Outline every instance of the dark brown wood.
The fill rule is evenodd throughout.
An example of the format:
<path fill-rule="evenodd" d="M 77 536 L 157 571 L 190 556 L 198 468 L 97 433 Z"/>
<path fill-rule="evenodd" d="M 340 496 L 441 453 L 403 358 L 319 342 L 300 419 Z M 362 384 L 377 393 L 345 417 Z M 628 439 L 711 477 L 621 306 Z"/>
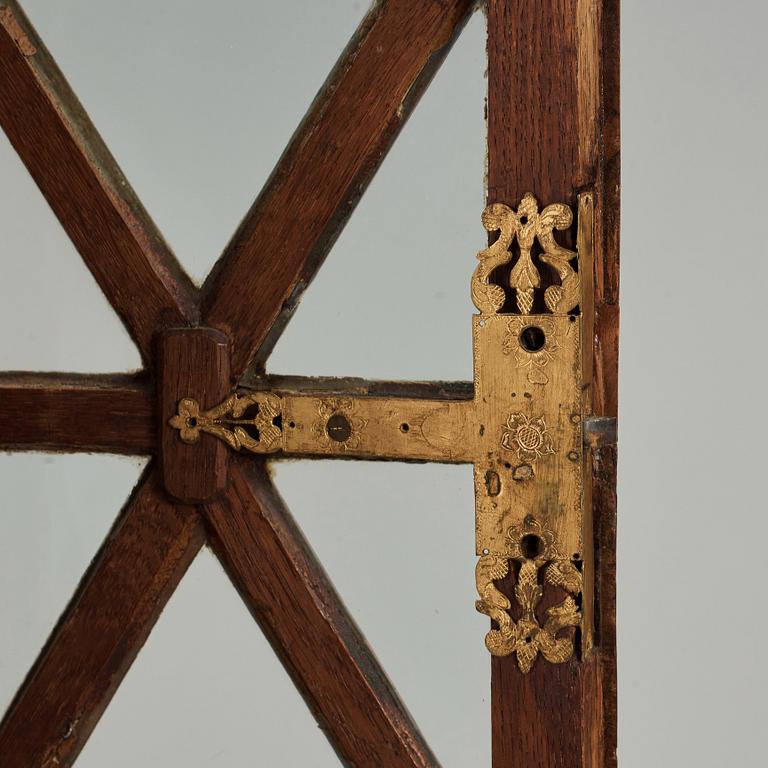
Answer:
<path fill-rule="evenodd" d="M 474 382 L 416 381 L 381 381 L 350 377 L 342 378 L 267 375 L 248 379 L 247 383 L 241 382 L 240 387 L 257 390 L 269 390 L 289 394 L 321 393 L 326 394 L 352 394 L 356 396 L 419 398 L 434 400 L 472 400 L 474 393 Z"/>
<path fill-rule="evenodd" d="M 522 0 L 489 0 L 488 201 L 516 205 L 527 190 L 535 194 L 542 205 L 564 201 L 576 209 L 576 193 L 587 188 L 595 191 L 595 305 L 581 308 L 595 329 L 594 371 L 586 372 L 594 416 L 616 416 L 619 164 L 618 101 L 618 0 L 547 0 L 532 6 Z M 616 705 L 613 571 L 615 507 L 605 502 L 616 486 L 610 466 L 601 461 L 595 467 L 592 495 L 599 572 L 596 587 L 597 646 L 584 659 L 557 666 L 538 661 L 529 675 L 521 675 L 513 657 L 492 659 L 493 768 L 509 768 L 523 765 L 553 768 L 610 768 L 615 765 L 615 709 Z M 604 449 L 615 451 L 614 447 L 597 449 L 596 463 Z"/>
<path fill-rule="evenodd" d="M 197 401 L 202 410 L 207 410 L 221 403 L 231 391 L 230 373 L 229 340 L 222 332 L 208 328 L 170 329 L 162 333 L 159 340 L 158 393 L 159 408 L 160 452 L 163 480 L 167 491 L 177 499 L 186 502 L 202 502 L 213 498 L 225 489 L 227 478 L 227 467 L 231 449 L 222 440 L 202 432 L 198 443 L 189 444 L 182 441 L 178 430 L 170 426 L 168 422 L 177 412 L 181 398 L 191 398 Z"/>
<path fill-rule="evenodd" d="M 203 287 L 204 317 L 206 324 L 223 329 L 233 340 L 233 372 L 239 377 L 256 354 L 258 364 L 267 356 L 303 291 L 326 255 L 410 111 L 448 51 L 474 4 L 471 0 L 429 0 L 416 4 L 409 0 L 386 0 L 376 3 L 338 63 L 266 185 Z M 236 300 L 249 295 L 250 301 Z"/>
<path fill-rule="evenodd" d="M 156 436 L 155 393 L 151 383 L 143 377 L 128 375 L 94 375 L 27 373 L 0 373 L 0 450 L 87 451 L 129 454 L 149 454 L 155 450 Z"/>
<path fill-rule="evenodd" d="M 135 340 L 147 365 L 153 364 L 152 336 L 163 325 L 182 325 L 196 321 L 195 290 L 139 202 L 62 75 L 14 0 L 7 0 L 0 10 L 0 124 L 101 288 Z"/>
<path fill-rule="evenodd" d="M 596 603 L 595 630 L 599 653 L 594 655 L 594 671 L 595 679 L 586 694 L 598 692 L 591 700 L 597 707 L 593 720 L 602 724 L 602 732 L 594 730 L 593 760 L 589 765 L 616 767 L 617 721 L 617 670 L 616 647 L 616 531 L 617 516 L 616 491 L 617 448 L 606 444 L 592 452 L 593 480 L 593 497 L 596 579 Z M 591 702 L 589 697 L 585 703 L 588 708 Z"/>
<path fill-rule="evenodd" d="M 0 725 L 0 758 L 3 768 L 64 768 L 71 766 L 147 637 L 157 617 L 205 539 L 197 510 L 171 504 L 156 484 L 153 469 L 149 468 L 115 525 Z"/>
<path fill-rule="evenodd" d="M 237 456 L 232 460 L 230 486 L 224 499 L 206 505 L 212 545 L 239 592 L 266 635 L 345 765 L 399 767 L 436 766 L 435 760 L 313 554 L 269 480 L 263 467 L 252 459 Z"/>

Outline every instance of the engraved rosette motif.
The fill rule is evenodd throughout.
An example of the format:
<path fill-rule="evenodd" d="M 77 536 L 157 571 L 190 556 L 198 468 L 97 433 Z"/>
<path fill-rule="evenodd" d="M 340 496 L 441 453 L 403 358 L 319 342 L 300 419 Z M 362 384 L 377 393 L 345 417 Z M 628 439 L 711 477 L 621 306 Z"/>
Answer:
<path fill-rule="evenodd" d="M 552 437 L 548 431 L 544 417 L 531 418 L 521 413 L 510 414 L 504 429 L 501 444 L 505 449 L 515 451 L 519 459 L 530 462 L 549 454 L 555 453 Z"/>
<path fill-rule="evenodd" d="M 355 404 L 353 398 L 328 398 L 320 401 L 317 408 L 319 419 L 313 422 L 311 429 L 320 444 L 327 449 L 336 452 L 343 452 L 355 450 L 360 446 L 361 435 L 368 423 L 366 419 L 355 416 Z"/>
<path fill-rule="evenodd" d="M 525 194 L 516 209 L 497 203 L 488 206 L 481 217 L 486 231 L 499 233 L 492 245 L 477 254 L 479 263 L 472 277 L 471 296 L 480 313 L 472 322 L 475 354 L 475 400 L 485 454 L 475 465 L 476 529 L 478 610 L 494 622 L 484 641 L 493 656 L 515 655 L 521 673 L 528 673 L 540 655 L 549 663 L 563 663 L 574 656 L 574 628 L 582 626 L 583 479 L 581 432 L 584 384 L 581 375 L 581 285 L 577 257 L 590 246 L 582 236 L 591 222 L 591 195 L 579 196 L 578 253 L 556 242 L 554 234 L 568 230 L 574 222 L 570 207 L 559 202 L 540 208 L 533 195 Z"/>

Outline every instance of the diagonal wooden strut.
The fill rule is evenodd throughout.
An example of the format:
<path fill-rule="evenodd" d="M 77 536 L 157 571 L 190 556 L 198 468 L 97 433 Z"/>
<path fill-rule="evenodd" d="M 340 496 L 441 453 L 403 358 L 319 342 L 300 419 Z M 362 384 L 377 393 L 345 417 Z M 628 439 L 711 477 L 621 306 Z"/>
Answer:
<path fill-rule="evenodd" d="M 208 322 L 234 335 L 234 360 L 238 377 L 256 350 L 262 363 L 301 291 L 311 279 L 417 99 L 448 50 L 474 4 L 468 0 L 426 0 L 422 8 L 404 0 L 382 0 L 364 22 L 203 291 Z M 140 349 L 146 368 L 153 368 L 155 337 L 166 328 L 195 325 L 199 318 L 196 291 L 155 228 L 15 0 L 0 1 L 0 123 L 86 263 Z M 358 765 L 429 766 L 437 764 L 259 467 L 244 469 L 236 462 L 226 496 L 206 509 L 215 549 L 247 603 L 258 618 L 341 758 Z M 9 766 L 71 766 L 204 537 L 196 509 L 168 501 L 151 469 L 131 499 L 0 725 L 0 753 Z M 157 449 L 154 383 L 143 376 L 80 377 L 66 374 L 4 374 L 0 383 L 4 409 L 0 422 L 0 446 L 13 449 L 114 451 L 120 453 L 154 453 Z M 354 385 L 381 392 L 413 387 L 416 397 L 471 397 L 471 385 L 364 383 Z M 332 677 L 317 668 L 318 649 L 286 632 L 286 626 L 307 620 L 324 643 L 320 652 Z M 261 557 L 267 546 L 275 556 L 274 568 Z M 228 509 L 237 513 L 232 520 L 220 517 Z"/>
<path fill-rule="evenodd" d="M 450 48 L 474 4 L 468 0 L 426 0 L 415 5 L 412 0 L 392 0 L 374 4 L 289 145 L 266 186 L 241 225 L 203 287 L 203 311 L 205 324 L 222 329 L 233 337 L 232 370 L 238 378 L 256 355 L 256 364 L 264 362 L 303 291 L 322 262 L 412 108 Z"/>
<path fill-rule="evenodd" d="M 146 367 L 153 365 L 152 340 L 157 329 L 169 324 L 184 325 L 197 319 L 195 289 L 144 210 L 57 67 L 14 0 L 0 2 L 0 123 L 19 155 L 106 296 L 138 346 Z"/>
<path fill-rule="evenodd" d="M 204 531 L 195 510 L 170 503 L 157 484 L 151 466 L 133 493 L 0 725 L 0 761 L 4 768 L 55 768 L 72 765 L 147 637 L 161 611 L 204 541 Z"/>
<path fill-rule="evenodd" d="M 300 294 L 322 260 L 408 112 L 466 18 L 471 3 L 460 0 L 386 0 L 375 5 L 203 289 L 204 321 L 232 339 L 233 376 L 238 379 L 254 355 L 257 374 Z M 565 0 L 541 4 L 534 18 L 522 0 L 489 0 L 489 201 L 514 201 L 530 190 L 546 201 L 573 202 L 585 187 L 595 192 L 595 260 L 586 266 L 596 287 L 582 307 L 583 337 L 592 341 L 584 360 L 589 414 L 615 418 L 618 302 L 618 3 L 613 0 Z M 215 549 L 249 607 L 261 623 L 343 759 L 362 765 L 431 765 L 434 761 L 312 558 L 258 464 L 247 468 L 237 456 L 224 497 L 205 506 Z M 199 314 L 195 292 L 146 215 L 15 2 L 0 2 L 0 123 L 151 367 L 154 339 L 164 328 L 196 324 Z M 71 764 L 203 537 L 196 510 L 169 502 L 150 476 L 132 499 L 0 727 L 0 755 L 14 766 Z M 585 573 L 585 583 L 595 583 L 594 641 L 581 660 L 555 666 L 539 664 L 524 678 L 509 657 L 492 662 L 493 768 L 529 763 L 576 768 L 611 768 L 615 763 L 615 445 L 590 445 L 584 494 L 592 498 L 594 540 L 596 574 Z M 158 438 L 149 439 L 153 397 L 138 380 L 15 375 L 0 380 L 0 393 L 11 406 L 0 418 L 0 446 L 154 452 Z M 415 410 L 446 405 L 438 384 L 401 394 Z M 302 622 L 327 641 L 325 664 L 335 675 L 324 675 L 299 628 Z M 395 385 L 364 383 L 350 397 L 365 396 L 387 418 L 376 397 Z M 78 409 L 93 402 L 103 408 L 105 421 L 77 415 Z M 47 417 L 16 419 L 42 400 Z M 338 382 L 324 383 L 338 395 L 350 392 Z M 121 392 L 123 404 L 109 405 L 108 396 Z M 123 601 L 109 602 L 116 584 Z M 205 376 L 189 376 L 204 389 Z M 125 581 L 138 567 L 139 579 Z"/>
<path fill-rule="evenodd" d="M 231 485 L 225 497 L 206 506 L 205 511 L 211 530 L 211 543 L 238 591 L 270 642 L 345 765 L 382 766 L 389 768 L 424 768 L 438 765 L 326 576 L 263 470 L 238 456 L 231 467 Z"/>

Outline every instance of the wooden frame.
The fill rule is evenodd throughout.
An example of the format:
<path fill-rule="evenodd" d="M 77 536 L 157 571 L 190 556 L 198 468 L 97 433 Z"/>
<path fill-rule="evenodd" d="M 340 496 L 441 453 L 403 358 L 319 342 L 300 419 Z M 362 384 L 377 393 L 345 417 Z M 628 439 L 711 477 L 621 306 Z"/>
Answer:
<path fill-rule="evenodd" d="M 0 448 L 18 450 L 101 451 L 142 454 L 159 453 L 157 401 L 179 386 L 224 393 L 245 376 L 260 379 L 264 363 L 299 296 L 316 271 L 416 101 L 475 6 L 468 0 L 387 0 L 376 4 L 354 36 L 260 195 L 199 292 L 175 260 L 15 1 L 0 2 L 0 123 L 142 354 L 145 370 L 138 376 L 9 373 L 0 375 Z M 215 500 L 183 505 L 168 497 L 153 459 L 0 724 L 0 757 L 7 768 L 71 766 L 199 547 L 208 540 L 345 764 L 367 766 L 433 766 L 437 763 L 281 502 L 260 459 L 205 453 L 201 472 L 213 478 Z M 618 3 L 614 0 L 548 0 L 538 4 L 535 19 L 520 0 L 489 0 L 489 200 L 516 201 L 528 189 L 544 200 L 573 202 L 578 191 L 588 187 L 596 193 L 595 298 L 585 314 L 594 327 L 592 413 L 616 417 L 618 222 Z M 524 678 L 510 658 L 493 659 L 493 766 L 499 768 L 518 765 L 608 767 L 615 764 L 615 647 L 614 642 L 615 446 L 601 441 L 591 451 L 596 564 L 597 643 L 590 656 L 559 666 L 541 665 Z M 196 379 L 184 339 L 197 337 L 207 327 L 228 351 L 227 362 L 212 379 Z M 420 385 L 390 382 L 355 382 L 360 391 L 405 392 L 414 397 L 471 392 L 471 383 Z M 297 214 L 290 201 L 311 194 L 316 203 Z M 163 453 L 166 488 L 174 451 Z M 345 387 L 345 383 L 312 381 L 313 387 Z M 375 66 L 384 49 L 392 66 Z"/>

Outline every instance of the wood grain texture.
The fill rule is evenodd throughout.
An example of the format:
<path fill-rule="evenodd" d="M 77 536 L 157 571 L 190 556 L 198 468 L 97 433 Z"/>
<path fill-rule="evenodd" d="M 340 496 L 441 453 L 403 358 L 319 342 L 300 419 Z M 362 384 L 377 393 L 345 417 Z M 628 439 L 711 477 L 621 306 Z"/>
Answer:
<path fill-rule="evenodd" d="M 71 766 L 147 637 L 160 612 L 205 539 L 197 510 L 171 504 L 156 484 L 154 471 L 150 466 L 125 507 L 0 725 L 0 758 L 3 768 L 63 768 Z"/>
<path fill-rule="evenodd" d="M 258 391 L 274 391 L 280 394 L 297 394 L 314 393 L 330 395 L 346 395 L 365 397 L 417 398 L 432 400 L 472 400 L 474 387 L 472 381 L 396 381 L 370 380 L 354 377 L 317 377 L 266 375 L 258 377 L 251 377 L 240 383 L 241 387 Z"/>
<path fill-rule="evenodd" d="M 230 464 L 231 483 L 225 498 L 205 506 L 212 546 L 254 617 L 258 621 L 343 763 L 352 766 L 423 767 L 437 764 L 374 657 L 261 466 L 253 460 L 235 456 Z"/>
<path fill-rule="evenodd" d="M 204 321 L 209 325 L 220 328 L 233 338 L 233 372 L 239 377 L 254 356 L 263 363 L 303 291 L 322 262 L 389 147 L 465 21 L 473 3 L 468 0 L 426 0 L 415 5 L 411 0 L 382 0 L 375 5 L 345 51 L 262 191 L 203 287 Z M 251 302 L 237 301 L 243 294 L 252 297 Z"/>
<path fill-rule="evenodd" d="M 597 691 L 600 695 L 587 698 L 585 704 L 589 706 L 590 701 L 599 702 L 600 710 L 596 713 L 595 720 L 602 723 L 602 735 L 595 729 L 593 761 L 588 764 L 609 768 L 615 768 L 617 761 L 616 751 L 617 735 L 617 668 L 616 645 L 616 552 L 617 506 L 616 489 L 617 447 L 608 445 L 594 450 L 592 454 L 594 529 L 596 561 L 596 603 L 597 607 L 595 627 L 597 642 L 600 652 L 594 656 L 595 676 L 594 685 L 584 692 L 588 697 Z"/>
<path fill-rule="evenodd" d="M 595 190 L 595 293 L 593 305 L 582 307 L 594 328 L 593 371 L 585 372 L 594 416 L 615 416 L 617 402 L 619 149 L 618 72 L 618 0 L 546 0 L 533 8 L 522 0 L 489 0 L 488 201 L 516 205 L 524 193 L 530 191 L 544 204 L 563 201 L 575 208 L 578 191 Z M 610 536 L 601 534 L 597 544 L 596 619 L 601 625 L 598 641 L 590 657 L 562 665 L 537 664 L 529 675 L 522 677 L 511 658 L 492 660 L 493 768 L 508 768 L 521 765 L 572 768 L 609 768 L 615 764 L 615 642 L 612 619 L 615 613 L 615 594 L 610 587 L 614 575 L 610 564 L 615 554 Z M 615 487 L 615 476 L 605 467 L 595 474 L 591 489 L 595 530 L 606 532 L 615 528 L 615 511 L 602 501 Z"/>
<path fill-rule="evenodd" d="M 177 413 L 179 401 L 184 398 L 191 398 L 197 401 L 202 410 L 207 410 L 221 403 L 231 391 L 230 374 L 229 339 L 216 329 L 203 328 L 165 330 L 160 336 L 158 345 L 160 358 L 158 367 L 159 441 L 163 481 L 167 492 L 179 500 L 192 503 L 206 501 L 221 493 L 226 486 L 228 461 L 231 450 L 226 443 L 209 434 L 202 433 L 198 443 L 188 444 L 180 440 L 179 431 L 169 426 L 169 420 Z"/>
<path fill-rule="evenodd" d="M 196 321 L 197 313 L 195 290 L 147 215 L 62 75 L 15 2 L 0 2 L 0 124 L 101 288 L 137 344 L 146 365 L 153 364 L 152 346 L 153 332 L 165 325 L 182 325 Z"/>
<path fill-rule="evenodd" d="M 65 451 L 86 451 L 141 455 L 154 452 L 156 441 L 155 395 L 152 387 L 145 377 L 119 374 L 93 375 L 9 372 L 0 374 L 0 450 Z"/>

